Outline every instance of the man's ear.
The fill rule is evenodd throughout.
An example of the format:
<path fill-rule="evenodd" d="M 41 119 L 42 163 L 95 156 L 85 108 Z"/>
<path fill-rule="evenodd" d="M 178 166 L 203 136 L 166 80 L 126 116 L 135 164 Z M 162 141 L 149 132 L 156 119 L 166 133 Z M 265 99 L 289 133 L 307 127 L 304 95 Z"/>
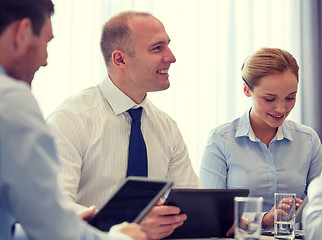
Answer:
<path fill-rule="evenodd" d="M 112 61 L 115 66 L 121 68 L 123 68 L 125 64 L 125 57 L 124 52 L 123 52 L 120 50 L 116 50 L 112 52 Z"/>
<path fill-rule="evenodd" d="M 16 50 L 19 52 L 24 52 L 28 47 L 29 46 L 31 41 L 32 41 L 33 33 L 31 20 L 29 18 L 25 18 L 19 21 L 16 29 L 14 41 Z"/>
<path fill-rule="evenodd" d="M 244 85 L 243 92 L 244 90 L 244 94 L 248 97 L 252 97 L 251 96 L 250 90 L 246 83 L 242 84 Z"/>

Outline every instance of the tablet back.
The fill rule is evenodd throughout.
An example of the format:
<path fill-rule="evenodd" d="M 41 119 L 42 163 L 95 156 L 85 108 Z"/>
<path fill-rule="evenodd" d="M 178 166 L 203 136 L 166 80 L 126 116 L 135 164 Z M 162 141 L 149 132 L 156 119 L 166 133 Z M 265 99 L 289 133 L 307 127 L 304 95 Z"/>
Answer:
<path fill-rule="evenodd" d="M 171 180 L 166 180 L 150 179 L 142 177 L 128 177 L 121 185 L 118 189 L 97 214 L 95 214 L 93 218 L 89 220 L 89 223 L 102 231 L 109 231 L 110 227 L 125 221 L 139 223 L 172 185 Z"/>
<path fill-rule="evenodd" d="M 172 189 L 166 201 L 166 205 L 174 205 L 179 207 L 183 213 L 187 213 L 187 219 L 182 226 L 178 227 L 167 239 L 180 238 L 202 238 L 217 237 L 224 238 L 227 231 L 233 224 L 234 220 L 234 197 L 239 196 L 248 196 L 250 190 L 246 189 Z"/>

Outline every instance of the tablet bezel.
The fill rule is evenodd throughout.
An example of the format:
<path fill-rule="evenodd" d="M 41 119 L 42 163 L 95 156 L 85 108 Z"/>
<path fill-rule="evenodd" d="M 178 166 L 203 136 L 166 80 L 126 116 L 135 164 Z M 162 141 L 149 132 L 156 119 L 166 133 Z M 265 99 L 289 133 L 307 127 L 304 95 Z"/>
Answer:
<path fill-rule="evenodd" d="M 100 218 L 102 218 L 102 214 L 104 214 L 104 208 L 110 207 L 109 206 L 109 205 L 113 200 L 120 192 L 120 190 L 132 183 L 135 182 L 141 185 L 144 184 L 148 183 L 150 185 L 151 183 L 162 184 L 164 184 L 163 185 L 149 202 L 140 212 L 135 218 L 133 221 L 127 220 L 129 219 L 124 219 L 124 221 L 129 221 L 135 223 L 140 223 L 142 219 L 146 216 L 153 207 L 166 192 L 170 189 L 173 184 L 171 180 L 163 179 L 157 179 L 142 177 L 135 177 L 131 176 L 131 177 L 126 178 L 112 195 L 112 196 L 106 203 L 102 208 L 102 209 L 95 214 L 88 222 L 95 227 L 103 231 L 108 231 L 109 229 L 101 227 L 101 222 Z M 129 204 L 131 204 L 131 199 L 129 196 Z M 104 220 L 106 217 L 103 216 Z"/>

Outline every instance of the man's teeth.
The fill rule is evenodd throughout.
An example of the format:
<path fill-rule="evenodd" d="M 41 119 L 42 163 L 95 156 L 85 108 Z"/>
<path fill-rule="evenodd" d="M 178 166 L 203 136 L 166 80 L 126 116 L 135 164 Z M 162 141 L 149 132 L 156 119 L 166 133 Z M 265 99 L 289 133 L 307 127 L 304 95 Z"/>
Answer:
<path fill-rule="evenodd" d="M 274 116 L 273 114 L 273 117 L 278 118 L 282 118 L 283 116 L 284 115 L 278 116 Z"/>
<path fill-rule="evenodd" d="M 164 70 L 160 70 L 156 72 L 162 74 L 167 74 L 168 73 L 168 69 Z"/>

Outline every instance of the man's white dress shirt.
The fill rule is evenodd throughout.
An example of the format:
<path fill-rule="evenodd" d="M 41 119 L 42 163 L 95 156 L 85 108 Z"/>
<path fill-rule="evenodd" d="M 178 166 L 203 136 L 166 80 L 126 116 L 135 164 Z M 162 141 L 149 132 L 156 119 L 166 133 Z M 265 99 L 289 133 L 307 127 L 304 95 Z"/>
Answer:
<path fill-rule="evenodd" d="M 174 181 L 174 187 L 197 188 L 201 186 L 199 179 L 193 170 L 186 146 L 174 120 L 157 108 L 146 98 L 139 106 L 115 86 L 108 77 L 100 84 L 85 90 L 73 97 L 68 99 L 55 111 L 48 117 L 47 122 L 50 126 L 55 137 L 60 160 L 62 164 L 59 175 L 61 185 L 70 198 L 77 203 L 86 206 L 95 205 L 99 210 L 115 190 L 119 184 L 126 176 L 128 157 L 129 140 L 131 125 L 131 118 L 127 110 L 134 107 L 142 106 L 141 130 L 146 143 L 148 160 L 148 177 L 155 178 L 166 178 Z"/>

